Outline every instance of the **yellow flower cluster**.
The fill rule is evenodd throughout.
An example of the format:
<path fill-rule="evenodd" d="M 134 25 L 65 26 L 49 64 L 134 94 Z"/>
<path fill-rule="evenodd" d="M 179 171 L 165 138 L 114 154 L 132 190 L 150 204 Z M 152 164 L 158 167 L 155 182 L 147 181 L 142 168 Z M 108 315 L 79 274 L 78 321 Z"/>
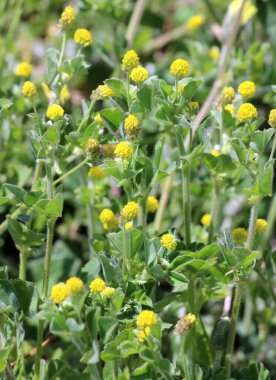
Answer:
<path fill-rule="evenodd" d="M 213 149 L 212 149 L 211 153 L 214 157 L 218 157 L 220 154 L 219 150 Z"/>
<path fill-rule="evenodd" d="M 86 145 L 86 149 L 88 153 L 93 154 L 99 154 L 100 150 L 100 144 L 98 140 L 97 139 L 89 138 Z"/>
<path fill-rule="evenodd" d="M 94 121 L 96 121 L 100 124 L 103 124 L 103 120 L 100 114 L 98 112 L 94 117 Z"/>
<path fill-rule="evenodd" d="M 175 251 L 177 246 L 177 241 L 174 235 L 173 235 L 169 233 L 168 234 L 164 234 L 161 238 L 160 243 L 161 241 L 162 246 L 173 251 Z"/>
<path fill-rule="evenodd" d="M 125 229 L 129 230 L 133 229 L 133 222 L 129 221 L 131 222 L 126 222 L 124 225 Z"/>
<path fill-rule="evenodd" d="M 134 83 L 140 84 L 143 83 L 147 78 L 148 80 L 149 75 L 148 71 L 143 67 L 139 66 L 135 68 L 131 71 L 130 77 Z"/>
<path fill-rule="evenodd" d="M 193 328 L 196 322 L 196 317 L 194 314 L 190 313 L 189 313 L 186 315 L 177 322 L 174 333 L 176 334 L 180 334 L 180 335 L 189 330 Z"/>
<path fill-rule="evenodd" d="M 157 318 L 154 312 L 149 310 L 144 310 L 137 316 L 136 323 L 137 328 L 142 330 L 146 328 L 147 327 L 151 328 L 153 326 L 157 323 Z"/>
<path fill-rule="evenodd" d="M 70 294 L 74 293 L 78 293 L 82 292 L 83 288 L 83 282 L 80 278 L 76 277 L 71 277 L 66 281 L 66 285 L 69 290 Z"/>
<path fill-rule="evenodd" d="M 101 293 L 101 294 L 103 297 L 104 298 L 111 298 L 113 295 L 115 291 L 115 288 L 111 287 L 106 287 Z"/>
<path fill-rule="evenodd" d="M 186 27 L 188 31 L 194 31 L 198 29 L 202 26 L 204 22 L 204 18 L 203 15 L 197 14 L 199 15 L 195 15 L 189 18 L 186 24 Z"/>
<path fill-rule="evenodd" d="M 17 66 L 16 71 L 16 75 L 20 77 L 27 77 L 31 75 L 32 71 L 32 65 L 29 63 L 25 61 L 23 61 Z"/>
<path fill-rule="evenodd" d="M 124 127 L 125 131 L 128 136 L 133 137 L 137 136 L 139 129 L 139 122 L 138 118 L 134 115 L 130 114 L 125 120 L 124 123 Z"/>
<path fill-rule="evenodd" d="M 142 343 L 145 341 L 150 334 L 151 330 L 150 327 L 147 327 L 142 330 L 139 330 L 137 336 L 139 342 Z"/>
<path fill-rule="evenodd" d="M 64 110 L 61 106 L 56 104 L 53 104 L 49 106 L 46 113 L 46 117 L 55 122 L 56 121 L 62 118 L 64 114 Z"/>
<path fill-rule="evenodd" d="M 241 96 L 245 98 L 250 98 L 254 96 L 256 91 L 256 87 L 254 82 L 250 81 L 245 81 L 241 83 L 238 88 L 238 91 Z"/>
<path fill-rule="evenodd" d="M 90 283 L 89 287 L 92 293 L 100 293 L 106 289 L 106 283 L 100 278 L 96 278 Z"/>
<path fill-rule="evenodd" d="M 267 226 L 267 221 L 264 219 L 257 219 L 256 224 L 256 229 L 259 233 L 264 232 Z"/>
<path fill-rule="evenodd" d="M 100 216 L 99 217 L 104 229 L 110 231 L 116 230 L 119 224 L 119 223 L 115 215 L 112 210 L 108 209 L 104 209 L 100 214 Z"/>
<path fill-rule="evenodd" d="M 61 104 L 65 104 L 67 100 L 68 101 L 69 100 L 71 96 L 67 85 L 64 85 L 61 90 L 60 93 L 60 102 Z"/>
<path fill-rule="evenodd" d="M 67 6 L 64 10 L 61 15 L 61 23 L 64 28 L 68 27 L 72 27 L 74 23 L 75 19 L 75 12 L 72 6 Z"/>
<path fill-rule="evenodd" d="M 247 238 L 247 232 L 245 228 L 239 227 L 237 228 L 235 228 L 232 232 L 232 238 L 235 244 L 243 245 L 246 242 Z"/>
<path fill-rule="evenodd" d="M 124 221 L 129 221 L 133 219 L 138 216 L 139 212 L 139 206 L 137 202 L 131 201 L 124 206 L 121 212 L 121 216 Z"/>
<path fill-rule="evenodd" d="M 91 167 L 88 173 L 88 176 L 93 180 L 100 180 L 106 177 L 106 174 L 104 170 L 99 166 Z"/>
<path fill-rule="evenodd" d="M 197 111 L 199 108 L 199 102 L 197 101 L 190 101 L 192 102 L 188 102 L 187 106 L 188 110 L 193 111 Z"/>
<path fill-rule="evenodd" d="M 124 71 L 128 71 L 133 69 L 137 67 L 139 63 L 139 58 L 137 54 L 134 50 L 129 50 L 131 51 L 126 52 L 123 58 L 122 63 L 122 68 Z"/>
<path fill-rule="evenodd" d="M 271 127 L 275 128 L 276 126 L 276 109 L 273 109 L 270 111 L 269 118 L 268 122 Z"/>
<path fill-rule="evenodd" d="M 33 82 L 27 81 L 23 84 L 22 88 L 22 92 L 23 96 L 31 100 L 35 99 L 38 95 L 36 88 L 36 87 Z"/>
<path fill-rule="evenodd" d="M 114 152 L 116 156 L 116 157 L 124 159 L 128 159 L 132 156 L 133 152 L 133 148 L 131 144 L 131 143 L 127 142 L 129 141 L 124 141 L 117 144 Z"/>
<path fill-rule="evenodd" d="M 238 110 L 238 117 L 239 121 L 243 122 L 245 121 L 249 121 L 253 118 L 256 118 L 257 116 L 257 109 L 250 103 L 245 103 L 241 105 Z"/>
<path fill-rule="evenodd" d="M 54 303 L 59 304 L 63 303 L 70 295 L 75 293 L 79 293 L 83 291 L 83 282 L 80 278 L 76 277 L 69 277 L 71 278 L 67 279 L 66 283 L 62 282 L 59 283 L 53 286 L 51 290 L 51 295 L 50 297 Z"/>
<path fill-rule="evenodd" d="M 227 111 L 233 116 L 234 112 L 234 106 L 232 104 L 228 104 L 224 106 L 224 109 Z"/>
<path fill-rule="evenodd" d="M 219 100 L 221 105 L 225 106 L 226 105 L 230 103 L 234 100 L 235 96 L 235 92 L 233 87 L 224 87 L 220 96 L 220 98 Z"/>
<path fill-rule="evenodd" d="M 80 28 L 76 30 L 74 36 L 74 41 L 78 44 L 82 45 L 82 46 L 86 47 L 92 44 L 92 36 L 90 32 L 86 29 L 84 28 Z"/>
<path fill-rule="evenodd" d="M 112 97 L 116 95 L 115 91 L 113 91 L 110 87 L 105 84 L 103 85 L 99 85 L 98 87 L 98 91 L 99 95 L 102 99 L 106 99 Z"/>
<path fill-rule="evenodd" d="M 180 77 L 184 77 L 188 75 L 189 69 L 189 64 L 186 60 L 182 59 L 177 59 L 173 61 L 170 67 L 170 74 L 173 76 Z"/>
<path fill-rule="evenodd" d="M 202 225 L 207 226 L 209 226 L 211 222 L 212 218 L 211 214 L 204 214 L 201 218 L 201 220 L 200 220 L 202 224 Z"/>
<path fill-rule="evenodd" d="M 220 51 L 218 47 L 216 46 L 214 46 L 210 48 L 209 53 L 209 57 L 214 60 L 218 60 L 220 57 Z"/>
<path fill-rule="evenodd" d="M 146 204 L 146 210 L 151 213 L 157 212 L 155 211 L 158 209 L 159 203 L 157 199 L 153 196 L 149 196 L 147 199 Z"/>

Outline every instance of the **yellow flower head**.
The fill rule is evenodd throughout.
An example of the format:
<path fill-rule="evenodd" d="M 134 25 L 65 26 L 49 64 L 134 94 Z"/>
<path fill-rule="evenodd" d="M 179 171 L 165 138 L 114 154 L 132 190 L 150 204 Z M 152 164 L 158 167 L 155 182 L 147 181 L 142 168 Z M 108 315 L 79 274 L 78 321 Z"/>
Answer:
<path fill-rule="evenodd" d="M 228 104 L 224 106 L 224 109 L 227 111 L 233 116 L 234 112 L 234 106 L 232 104 Z"/>
<path fill-rule="evenodd" d="M 125 221 L 129 221 L 135 218 L 139 213 L 139 206 L 137 202 L 131 201 L 124 206 L 121 212 L 121 216 Z"/>
<path fill-rule="evenodd" d="M 147 199 L 146 204 L 146 208 L 148 212 L 152 213 L 156 212 L 157 208 L 158 210 L 159 203 L 157 199 L 153 196 L 149 196 Z"/>
<path fill-rule="evenodd" d="M 86 29 L 84 28 L 80 28 L 76 30 L 74 36 L 74 41 L 78 44 L 82 45 L 82 46 L 86 47 L 92 44 L 92 36 L 90 32 Z"/>
<path fill-rule="evenodd" d="M 61 90 L 60 93 L 60 100 L 61 104 L 65 104 L 70 98 L 70 93 L 68 89 L 67 85 L 64 85 Z"/>
<path fill-rule="evenodd" d="M 137 328 L 143 330 L 148 327 L 150 328 L 157 323 L 157 318 L 154 312 L 149 310 L 144 310 L 137 316 L 136 323 Z"/>
<path fill-rule="evenodd" d="M 133 152 L 133 148 L 131 144 L 132 143 L 126 142 L 128 141 L 124 141 L 117 144 L 114 152 L 116 157 L 118 157 L 124 159 L 128 159 L 132 156 Z"/>
<path fill-rule="evenodd" d="M 97 278 L 91 282 L 89 286 L 90 289 L 92 293 L 100 293 L 104 290 L 106 289 L 106 284 L 101 278 Z"/>
<path fill-rule="evenodd" d="M 175 251 L 177 246 L 177 241 L 174 235 L 173 235 L 169 233 L 167 234 L 162 235 L 160 242 L 161 242 L 162 246 L 173 251 Z"/>
<path fill-rule="evenodd" d="M 93 154 L 99 154 L 100 152 L 100 144 L 98 140 L 97 139 L 89 138 L 87 142 L 86 149 L 88 153 Z"/>
<path fill-rule="evenodd" d="M 64 110 L 61 106 L 56 104 L 53 104 L 49 106 L 46 113 L 46 117 L 53 121 L 56 121 L 62 118 L 64 114 Z"/>
<path fill-rule="evenodd" d="M 241 96 L 245 98 L 249 98 L 253 97 L 256 91 L 256 87 L 254 82 L 250 81 L 245 81 L 241 83 L 238 88 L 238 91 Z"/>
<path fill-rule="evenodd" d="M 113 295 L 115 291 L 115 288 L 111 287 L 106 287 L 101 293 L 102 297 L 105 298 L 111 298 Z"/>
<path fill-rule="evenodd" d="M 66 284 L 62 282 L 60 282 L 52 287 L 51 292 L 51 299 L 52 299 L 54 303 L 59 304 L 63 303 L 69 296 L 70 294 L 70 292 Z"/>
<path fill-rule="evenodd" d="M 219 150 L 213 149 L 212 149 L 211 153 L 214 157 L 218 157 L 220 154 Z"/>
<path fill-rule="evenodd" d="M 268 122 L 271 127 L 275 128 L 276 126 L 276 109 L 273 109 L 270 111 L 269 118 Z"/>
<path fill-rule="evenodd" d="M 112 210 L 108 209 L 103 209 L 105 210 L 102 210 L 99 217 L 104 229 L 110 231 L 116 230 L 118 228 L 119 222 L 116 217 Z"/>
<path fill-rule="evenodd" d="M 194 31 L 200 28 L 204 22 L 204 18 L 203 15 L 202 15 L 198 14 L 200 15 L 195 15 L 189 18 L 186 24 L 186 27 L 188 31 Z"/>
<path fill-rule="evenodd" d="M 124 127 L 125 131 L 128 136 L 133 137 L 137 136 L 137 134 L 139 130 L 139 122 L 138 118 L 134 115 L 130 115 L 125 119 L 124 123 Z"/>
<path fill-rule="evenodd" d="M 88 176 L 93 180 L 100 180 L 106 177 L 106 173 L 100 166 L 96 166 L 89 169 Z"/>
<path fill-rule="evenodd" d="M 138 341 L 141 343 L 143 343 L 147 338 L 150 334 L 151 330 L 150 327 L 146 327 L 142 330 L 139 330 L 137 334 Z"/>
<path fill-rule="evenodd" d="M 61 23 L 64 28 L 68 27 L 72 27 L 74 23 L 75 19 L 75 12 L 72 6 L 67 6 L 64 10 L 61 15 Z"/>
<path fill-rule="evenodd" d="M 133 222 L 126 222 L 124 225 L 125 229 L 129 230 L 133 229 Z"/>
<path fill-rule="evenodd" d="M 94 117 L 94 121 L 96 121 L 100 124 L 103 124 L 103 120 L 100 114 L 98 112 Z"/>
<path fill-rule="evenodd" d="M 27 77 L 31 75 L 32 71 L 32 65 L 30 63 L 23 61 L 17 66 L 16 71 L 16 75 L 20 77 Z"/>
<path fill-rule="evenodd" d="M 173 61 L 170 67 L 170 73 L 172 76 L 183 77 L 187 76 L 189 71 L 189 64 L 186 60 L 182 59 L 177 59 Z"/>
<path fill-rule="evenodd" d="M 235 92 L 233 87 L 224 87 L 220 96 L 220 104 L 224 106 L 227 104 L 231 103 L 234 100 L 235 96 Z"/>
<path fill-rule="evenodd" d="M 247 238 L 247 232 L 245 228 L 239 227 L 237 228 L 235 228 L 232 232 L 232 238 L 235 244 L 243 245 L 246 242 Z"/>
<path fill-rule="evenodd" d="M 82 292 L 83 288 L 84 285 L 82 280 L 80 278 L 76 277 L 71 277 L 66 281 L 66 285 L 70 293 L 78 293 Z"/>
<path fill-rule="evenodd" d="M 148 71 L 143 67 L 139 66 L 135 68 L 131 71 L 130 77 L 134 83 L 140 84 L 143 83 L 147 78 L 148 80 L 149 75 Z"/>
<path fill-rule="evenodd" d="M 197 111 L 199 108 L 199 102 L 197 101 L 190 101 L 192 102 L 188 102 L 187 106 L 188 110 L 195 111 Z"/>
<path fill-rule="evenodd" d="M 239 121 L 243 122 L 248 120 L 249 122 L 252 118 L 256 118 L 257 116 L 257 109 L 250 103 L 245 103 L 241 105 L 238 110 L 238 117 Z"/>
<path fill-rule="evenodd" d="M 261 233 L 261 232 L 265 231 L 265 230 L 267 226 L 267 221 L 264 219 L 257 219 L 256 224 L 256 230 Z"/>
<path fill-rule="evenodd" d="M 99 95 L 102 99 L 106 99 L 112 97 L 116 95 L 115 91 L 114 91 L 109 87 L 105 84 L 103 85 L 99 85 L 98 87 L 98 91 Z"/>
<path fill-rule="evenodd" d="M 218 60 L 220 57 L 220 51 L 218 47 L 216 46 L 214 46 L 210 48 L 209 53 L 209 57 L 214 60 Z"/>
<path fill-rule="evenodd" d="M 51 91 L 47 84 L 44 82 L 42 82 L 42 88 L 44 93 L 48 100 L 49 99 L 51 98 Z"/>
<path fill-rule="evenodd" d="M 125 72 L 126 71 L 133 69 L 137 67 L 139 63 L 139 58 L 137 54 L 134 50 L 129 50 L 131 51 L 126 52 L 123 58 L 122 63 L 122 68 Z"/>
<path fill-rule="evenodd" d="M 23 96 L 29 99 L 35 99 L 38 95 L 36 88 L 36 87 L 33 82 L 27 81 L 23 84 L 22 91 Z"/>
<path fill-rule="evenodd" d="M 210 224 L 212 219 L 211 214 L 204 214 L 201 218 L 201 220 L 200 220 L 203 225 L 205 226 L 209 226 Z"/>
<path fill-rule="evenodd" d="M 189 330 L 193 328 L 196 322 L 196 317 L 194 314 L 190 313 L 189 313 L 183 317 L 179 320 L 178 321 L 175 327 L 175 329 L 174 333 L 180 335 Z"/>

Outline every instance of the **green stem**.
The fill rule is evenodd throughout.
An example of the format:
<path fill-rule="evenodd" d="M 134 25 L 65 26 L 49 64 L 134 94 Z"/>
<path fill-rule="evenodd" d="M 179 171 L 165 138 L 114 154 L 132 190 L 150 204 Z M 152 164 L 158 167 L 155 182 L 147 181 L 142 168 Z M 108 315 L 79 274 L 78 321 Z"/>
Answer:
<path fill-rule="evenodd" d="M 184 204 L 184 215 L 185 239 L 187 247 L 188 249 L 191 243 L 191 232 L 190 228 L 191 222 L 191 216 L 190 195 L 190 165 L 187 163 L 182 169 L 182 180 L 183 194 L 184 200 L 183 198 Z"/>
<path fill-rule="evenodd" d="M 63 32 L 62 38 L 62 42 L 61 47 L 59 59 L 57 67 L 59 69 L 61 66 L 65 50 L 66 42 L 66 32 Z"/>
<path fill-rule="evenodd" d="M 27 259 L 27 253 L 24 249 L 20 249 L 20 262 L 19 275 L 19 279 L 26 281 L 26 277 Z"/>
<path fill-rule="evenodd" d="M 81 168 L 88 162 L 90 158 L 88 157 L 86 157 L 86 158 L 73 168 L 64 174 L 53 182 L 53 185 L 56 185 L 61 182 L 66 178 Z"/>
<path fill-rule="evenodd" d="M 169 197 L 171 188 L 172 187 L 173 175 L 169 175 L 164 186 L 160 200 L 158 209 L 155 217 L 154 226 L 154 230 L 158 233 L 160 229 L 163 221 L 164 214 Z"/>
<path fill-rule="evenodd" d="M 276 147 L 276 129 L 274 132 L 274 137 L 271 153 L 269 159 L 270 160 L 272 160 L 273 159 Z"/>
<path fill-rule="evenodd" d="M 267 225 L 266 229 L 264 233 L 263 242 L 263 247 L 266 247 L 268 241 L 270 237 L 274 227 L 276 216 L 276 193 L 275 193 L 271 202 L 267 220 Z"/>
<path fill-rule="evenodd" d="M 208 243 L 210 245 L 213 240 L 213 236 L 216 231 L 218 215 L 219 200 L 220 190 L 220 184 L 217 178 L 214 179 L 214 184 L 212 200 L 211 213 L 211 223 L 209 228 Z"/>
<path fill-rule="evenodd" d="M 123 227 L 123 266 L 122 271 L 123 277 L 124 279 L 128 278 L 128 257 L 127 246 L 127 242 L 126 229 L 124 224 Z M 124 220 L 123 223 L 125 224 Z"/>
<path fill-rule="evenodd" d="M 127 71 L 126 76 L 126 92 L 127 102 L 128 110 L 130 113 L 130 75 L 129 71 Z"/>
<path fill-rule="evenodd" d="M 259 202 L 258 200 L 257 202 L 255 202 L 251 208 L 249 225 L 248 230 L 248 234 L 247 241 L 246 245 L 249 250 L 251 250 L 253 246 L 256 228 L 256 221 L 258 216 Z"/>
<path fill-rule="evenodd" d="M 96 102 L 96 98 L 94 98 L 91 102 L 89 107 L 82 120 L 79 126 L 78 127 L 77 132 L 80 132 L 83 126 L 83 125 L 88 119 L 89 118 L 92 111 Z"/>
<path fill-rule="evenodd" d="M 42 344 L 43 340 L 44 324 L 44 320 L 39 320 L 38 325 L 37 344 L 37 350 L 35 358 L 35 378 L 36 380 L 40 380 L 40 361 L 42 354 Z"/>

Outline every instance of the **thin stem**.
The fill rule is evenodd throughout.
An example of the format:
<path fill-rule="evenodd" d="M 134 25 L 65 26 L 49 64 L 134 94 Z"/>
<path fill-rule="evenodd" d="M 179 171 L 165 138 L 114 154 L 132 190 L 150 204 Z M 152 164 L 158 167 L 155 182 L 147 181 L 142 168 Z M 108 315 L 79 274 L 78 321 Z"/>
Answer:
<path fill-rule="evenodd" d="M 128 260 L 127 243 L 127 239 L 126 232 L 125 223 L 123 220 L 123 265 L 122 270 L 123 278 L 127 277 L 128 269 Z"/>
<path fill-rule="evenodd" d="M 248 230 L 248 234 L 247 241 L 246 245 L 249 250 L 251 250 L 253 246 L 256 229 L 256 222 L 258 215 L 259 203 L 257 200 L 256 204 L 255 202 L 251 208 L 249 225 Z"/>
<path fill-rule="evenodd" d="M 182 169 L 182 180 L 184 208 L 184 219 L 185 237 L 185 241 L 188 249 L 191 243 L 191 232 L 190 228 L 191 222 L 191 215 L 190 194 L 190 165 L 186 163 Z"/>
<path fill-rule="evenodd" d="M 270 160 L 272 160 L 273 159 L 276 147 L 276 129 L 274 132 L 274 137 L 271 153 L 269 159 Z"/>
<path fill-rule="evenodd" d="M 43 299 L 47 299 L 49 281 L 50 269 L 51 259 L 53 240 L 54 229 L 55 223 L 55 218 L 54 220 L 50 219 L 47 224 L 47 239 L 46 243 L 45 264 L 44 273 L 43 284 L 42 293 Z"/>
<path fill-rule="evenodd" d="M 263 241 L 263 245 L 264 247 L 266 246 L 269 239 L 273 230 L 276 218 L 276 193 L 275 193 L 271 202 L 267 220 L 267 225 L 266 229 L 264 233 Z"/>
<path fill-rule="evenodd" d="M 163 220 L 164 214 L 168 201 L 170 193 L 171 187 L 172 187 L 173 175 L 170 175 L 167 179 L 163 189 L 159 204 L 159 206 L 156 215 L 154 225 L 154 229 L 155 231 L 159 231 L 161 227 Z"/>
<path fill-rule="evenodd" d="M 64 174 L 53 182 L 53 185 L 56 185 L 61 182 L 66 178 L 81 168 L 88 162 L 90 158 L 88 157 L 86 157 L 86 158 L 73 168 Z"/>
<path fill-rule="evenodd" d="M 147 0 L 138 0 L 135 5 L 129 24 L 126 33 L 126 39 L 128 46 L 131 46 L 134 40 L 140 21 L 145 7 L 146 1 Z"/>
<path fill-rule="evenodd" d="M 126 92 L 127 102 L 128 110 L 130 113 L 130 75 L 129 71 L 127 71 L 126 76 Z"/>
<path fill-rule="evenodd" d="M 59 69 L 61 66 L 65 50 L 66 40 L 66 32 L 63 32 L 62 38 L 62 42 L 61 47 L 59 59 L 57 67 Z"/>
<path fill-rule="evenodd" d="M 37 184 L 40 178 L 42 170 L 44 164 L 43 161 L 38 159 L 36 162 L 35 172 L 34 173 L 34 177 L 31 189 L 31 191 L 35 191 L 36 190 Z"/>
<path fill-rule="evenodd" d="M 93 99 L 90 104 L 90 105 L 81 122 L 79 126 L 78 127 L 77 132 L 80 132 L 83 126 L 83 125 L 88 119 L 89 118 L 92 111 L 96 102 L 96 99 Z"/>
<path fill-rule="evenodd" d="M 27 259 L 27 253 L 24 249 L 20 249 L 20 262 L 19 275 L 19 279 L 26 281 L 26 277 Z"/>
<path fill-rule="evenodd" d="M 211 213 L 211 223 L 209 228 L 208 243 L 209 245 L 213 240 L 214 232 L 216 232 L 216 231 L 218 216 L 219 201 L 220 189 L 219 182 L 217 178 L 214 179 L 214 184 L 212 200 Z"/>
<path fill-rule="evenodd" d="M 35 357 L 35 370 L 36 380 L 40 380 L 40 361 L 42 354 L 42 348 L 43 350 L 42 344 L 43 340 L 44 324 L 44 320 L 39 320 L 38 325 L 37 345 L 37 349 Z"/>

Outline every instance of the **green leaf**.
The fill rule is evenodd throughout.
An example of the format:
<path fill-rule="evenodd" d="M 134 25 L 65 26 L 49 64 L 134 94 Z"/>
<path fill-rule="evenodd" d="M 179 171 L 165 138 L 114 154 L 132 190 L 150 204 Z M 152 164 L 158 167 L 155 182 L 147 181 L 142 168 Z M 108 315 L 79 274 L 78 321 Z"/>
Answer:
<path fill-rule="evenodd" d="M 100 317 L 99 320 L 99 330 L 104 343 L 108 342 L 118 325 L 118 320 L 114 319 L 116 318 L 108 317 Z"/>
<path fill-rule="evenodd" d="M 122 121 L 122 117 L 123 115 L 122 111 L 118 108 L 113 108 L 115 109 L 105 109 L 102 111 L 100 113 L 104 121 L 109 128 L 113 131 L 117 131 Z"/>
<path fill-rule="evenodd" d="M 6 183 L 4 185 L 10 192 L 14 194 L 17 199 L 18 200 L 23 203 L 24 203 L 24 198 L 25 194 L 27 194 L 25 190 L 22 188 L 18 186 L 12 184 Z"/>
<path fill-rule="evenodd" d="M 3 110 L 4 111 L 10 108 L 13 104 L 13 102 L 9 99 L 1 98 L 0 101 L 0 114 Z"/>
<path fill-rule="evenodd" d="M 61 193 L 58 193 L 53 200 L 43 199 L 38 202 L 34 205 L 34 208 L 37 212 L 47 216 L 48 217 L 57 218 L 62 216 L 63 204 L 63 197 Z"/>
<path fill-rule="evenodd" d="M 113 90 L 118 94 L 120 94 L 124 88 L 125 86 L 124 82 L 120 80 L 115 78 L 113 78 L 105 80 L 105 83 Z"/>
<path fill-rule="evenodd" d="M 9 202 L 11 198 L 7 196 L 5 197 L 0 197 L 0 206 L 4 204 Z"/>
<path fill-rule="evenodd" d="M 266 145 L 268 144 L 274 133 L 274 128 L 271 128 L 263 131 L 259 131 L 259 130 L 254 132 L 252 140 L 253 140 L 250 144 L 251 148 L 257 152 L 261 152 L 260 153 L 264 152 Z"/>
<path fill-rule="evenodd" d="M 45 239 L 45 235 L 41 233 L 35 232 L 29 229 L 28 227 L 21 223 L 16 220 L 15 220 L 10 217 L 8 217 L 8 228 L 11 235 L 16 245 L 33 247 L 42 245 Z"/>
<path fill-rule="evenodd" d="M 0 373 L 4 371 L 7 365 L 7 362 L 9 353 L 9 349 L 7 348 L 0 348 Z M 3 377 L 6 378 L 6 377 L 7 376 Z"/>
<path fill-rule="evenodd" d="M 60 139 L 57 127 L 55 126 L 49 126 L 45 134 L 43 135 L 42 140 L 45 143 L 54 146 L 59 144 L 60 140 Z"/>
<path fill-rule="evenodd" d="M 152 105 L 152 90 L 150 86 L 143 86 L 137 93 L 137 97 L 139 100 L 141 108 L 144 111 L 142 112 L 147 112 L 151 111 Z"/>
<path fill-rule="evenodd" d="M 246 159 L 247 155 L 247 151 L 246 147 L 240 139 L 236 138 L 231 140 L 233 141 L 231 142 L 233 149 L 234 149 L 238 159 L 240 162 L 244 162 Z"/>
<path fill-rule="evenodd" d="M 218 173 L 224 173 L 233 171 L 235 168 L 235 166 L 230 156 L 228 155 L 222 154 L 217 157 L 215 157 L 212 155 L 208 153 L 204 153 L 203 156 L 207 166 L 211 169 Z"/>
<path fill-rule="evenodd" d="M 183 84 L 185 85 L 184 89 L 183 94 L 184 95 L 186 100 L 190 100 L 194 95 L 203 82 L 203 79 L 201 78 L 185 78 L 179 81 L 179 85 Z"/>

